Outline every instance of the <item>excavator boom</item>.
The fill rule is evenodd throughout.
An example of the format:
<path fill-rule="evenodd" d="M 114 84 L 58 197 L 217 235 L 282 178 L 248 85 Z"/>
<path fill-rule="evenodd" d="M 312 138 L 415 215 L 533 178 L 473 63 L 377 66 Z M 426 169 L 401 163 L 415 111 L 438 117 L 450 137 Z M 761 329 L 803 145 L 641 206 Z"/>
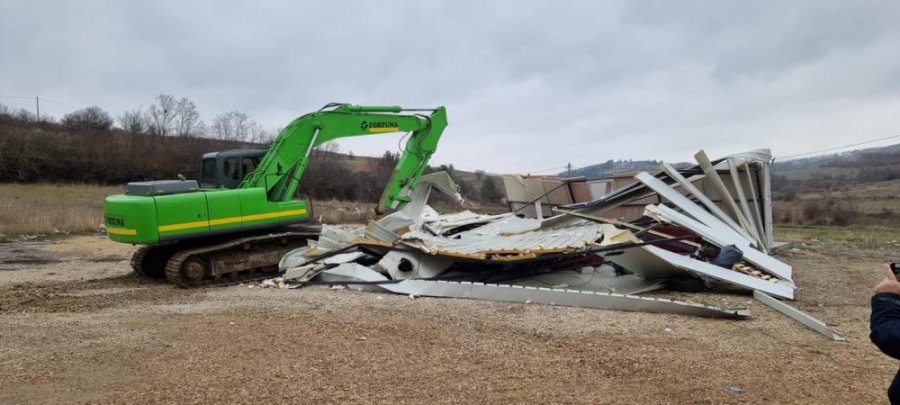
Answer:
<path fill-rule="evenodd" d="M 383 206 L 393 209 L 400 209 L 407 201 L 406 196 L 427 167 L 428 160 L 435 151 L 442 132 L 447 125 L 446 110 L 442 107 L 431 110 L 431 115 L 403 115 L 404 109 L 398 106 L 356 106 L 341 104 L 330 109 L 301 116 L 289 124 L 278 136 L 256 170 L 245 178 L 239 188 L 265 187 L 269 201 L 286 201 L 292 198 L 309 162 L 309 154 L 316 146 L 339 138 L 399 132 L 411 133 L 407 143 L 381 199 Z"/>

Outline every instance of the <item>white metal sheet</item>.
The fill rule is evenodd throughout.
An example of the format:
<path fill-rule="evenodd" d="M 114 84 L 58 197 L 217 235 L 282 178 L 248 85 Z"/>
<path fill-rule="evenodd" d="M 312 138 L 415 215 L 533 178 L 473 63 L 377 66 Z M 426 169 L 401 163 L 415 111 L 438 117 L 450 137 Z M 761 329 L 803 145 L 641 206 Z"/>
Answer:
<path fill-rule="evenodd" d="M 543 304 L 616 310 L 682 314 L 709 317 L 745 318 L 751 316 L 748 308 L 727 309 L 695 303 L 679 301 L 663 298 L 655 298 L 609 293 L 573 290 L 476 283 L 420 280 L 405 280 L 398 283 L 380 284 L 380 288 L 396 293 L 438 297 L 457 298 L 484 299 L 498 301 Z M 353 263 L 348 263 L 326 271 L 330 275 L 340 277 L 346 280 L 357 280 L 369 282 L 388 281 L 384 276 L 366 267 Z"/>
<path fill-rule="evenodd" d="M 844 341 L 845 339 L 842 334 L 829 327 L 823 322 L 800 310 L 788 304 L 778 300 L 760 291 L 754 291 L 754 298 L 775 310 L 799 322 L 813 330 L 835 341 Z"/>
<path fill-rule="evenodd" d="M 712 229 L 668 207 L 660 205 L 650 205 L 645 208 L 645 214 L 662 222 L 672 223 L 685 227 L 698 234 L 709 242 L 718 246 L 734 245 L 742 250 L 744 259 L 767 272 L 783 280 L 792 281 L 792 267 L 765 253 L 759 251 L 748 245 L 747 241 L 741 238 L 717 233 Z"/>

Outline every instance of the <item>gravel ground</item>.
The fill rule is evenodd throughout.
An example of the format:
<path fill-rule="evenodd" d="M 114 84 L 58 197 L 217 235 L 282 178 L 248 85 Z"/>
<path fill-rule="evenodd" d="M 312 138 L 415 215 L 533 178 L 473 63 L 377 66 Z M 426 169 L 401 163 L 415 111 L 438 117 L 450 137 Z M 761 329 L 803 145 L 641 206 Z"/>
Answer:
<path fill-rule="evenodd" d="M 758 303 L 751 303 L 753 318 L 743 321 L 454 299 L 420 298 L 314 287 L 297 290 L 250 289 L 245 286 L 184 290 L 131 276 L 127 260 L 133 247 L 109 242 L 101 236 L 82 236 L 51 241 L 0 243 L 0 403 L 101 402 L 129 403 L 310 402 L 470 403 L 547 402 L 596 403 L 881 403 L 898 363 L 881 354 L 867 341 L 870 287 L 880 279 L 878 263 L 887 259 L 885 252 L 849 252 L 830 246 L 802 246 L 787 252 L 782 258 L 794 265 L 798 291 L 796 305 L 845 333 L 845 344 L 830 341 Z M 665 294 L 711 304 L 743 304 L 751 300 L 747 294 Z"/>

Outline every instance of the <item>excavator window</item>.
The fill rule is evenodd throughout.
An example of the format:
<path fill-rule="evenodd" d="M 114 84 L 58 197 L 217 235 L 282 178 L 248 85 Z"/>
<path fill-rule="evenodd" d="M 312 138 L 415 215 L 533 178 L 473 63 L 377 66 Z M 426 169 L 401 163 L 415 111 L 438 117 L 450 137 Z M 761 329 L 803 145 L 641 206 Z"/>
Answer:
<path fill-rule="evenodd" d="M 211 188 L 216 186 L 216 158 L 210 158 L 208 159 L 204 159 L 202 163 L 201 178 L 201 187 L 209 187 Z"/>
<path fill-rule="evenodd" d="M 261 159 L 261 156 L 257 156 L 255 157 L 243 157 L 241 161 L 242 165 L 242 179 L 254 171 L 257 167 Z"/>
<path fill-rule="evenodd" d="M 238 162 L 238 157 L 232 157 L 234 158 L 229 158 L 224 161 L 224 171 L 227 177 L 232 180 L 241 180 L 239 171 Z"/>

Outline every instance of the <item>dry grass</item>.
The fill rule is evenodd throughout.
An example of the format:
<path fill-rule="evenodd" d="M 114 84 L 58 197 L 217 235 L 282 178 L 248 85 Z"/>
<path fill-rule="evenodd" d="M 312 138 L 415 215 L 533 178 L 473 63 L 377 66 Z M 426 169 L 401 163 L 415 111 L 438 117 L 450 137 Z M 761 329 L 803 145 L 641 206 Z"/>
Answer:
<path fill-rule="evenodd" d="M 375 210 L 377 204 L 335 200 L 314 200 L 313 205 L 313 213 L 310 221 L 315 223 L 332 224 L 345 224 L 349 223 L 364 224 L 377 217 Z M 437 201 L 429 201 L 430 205 L 439 213 L 451 213 L 469 209 L 478 213 L 497 214 L 508 212 L 507 207 L 499 205 L 474 204 L 469 202 L 464 206 Z"/>
<path fill-rule="evenodd" d="M 107 195 L 123 193 L 122 187 L 79 184 L 32 184 L 0 183 L 0 240 L 21 235 L 86 232 L 97 230 L 102 221 L 103 200 Z M 365 223 L 376 217 L 375 208 L 376 204 L 333 200 L 315 200 L 310 222 L 335 224 L 350 223 Z M 453 206 L 439 211 L 456 211 L 464 208 Z M 491 211 L 486 209 L 497 207 L 467 207 L 480 211 Z"/>
<path fill-rule="evenodd" d="M 102 211 L 104 196 L 123 192 L 120 187 L 72 184 L 22 184 L 0 183 L 0 239 L 17 235 L 84 232 L 97 230 L 102 221 Z"/>
<path fill-rule="evenodd" d="M 871 249 L 893 251 L 900 251 L 900 229 L 891 227 L 831 226 L 775 226 L 775 239 L 792 242 L 822 242 L 837 246 L 854 249 Z"/>
<path fill-rule="evenodd" d="M 310 218 L 310 222 L 327 224 L 345 224 L 349 223 L 364 224 L 376 217 L 375 208 L 377 204 L 332 200 L 314 200 L 312 203 L 313 210 Z"/>

